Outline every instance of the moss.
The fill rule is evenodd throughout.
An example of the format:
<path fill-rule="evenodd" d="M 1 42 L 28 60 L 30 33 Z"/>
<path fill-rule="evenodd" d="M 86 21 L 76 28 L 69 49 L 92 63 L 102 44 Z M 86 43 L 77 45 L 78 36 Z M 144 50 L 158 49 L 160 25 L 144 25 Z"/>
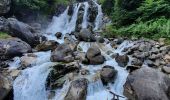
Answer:
<path fill-rule="evenodd" d="M 165 43 L 166 45 L 170 45 L 170 39 L 165 39 Z"/>
<path fill-rule="evenodd" d="M 0 39 L 4 39 L 12 37 L 11 36 L 4 32 L 0 32 Z"/>

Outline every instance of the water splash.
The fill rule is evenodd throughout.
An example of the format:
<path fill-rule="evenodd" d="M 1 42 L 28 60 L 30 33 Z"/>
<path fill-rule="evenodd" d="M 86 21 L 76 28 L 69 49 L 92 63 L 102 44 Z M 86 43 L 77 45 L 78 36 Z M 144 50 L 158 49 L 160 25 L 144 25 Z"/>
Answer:
<path fill-rule="evenodd" d="M 15 57 L 14 59 L 13 57 L 13 61 L 9 63 L 9 68 L 7 69 L 11 70 L 19 68 L 21 66 L 20 62 L 21 64 L 20 58 L 19 57 Z"/>

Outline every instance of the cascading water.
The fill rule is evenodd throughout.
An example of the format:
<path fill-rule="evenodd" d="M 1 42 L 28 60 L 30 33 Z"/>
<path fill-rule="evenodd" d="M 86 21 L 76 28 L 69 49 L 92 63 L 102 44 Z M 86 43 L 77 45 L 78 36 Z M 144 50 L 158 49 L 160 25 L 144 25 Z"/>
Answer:
<path fill-rule="evenodd" d="M 55 16 L 53 17 L 52 22 L 48 27 L 46 31 L 46 33 L 49 33 L 44 35 L 49 39 L 47 40 L 55 40 L 60 43 L 62 43 L 65 41 L 63 40 L 66 33 L 70 33 L 74 31 L 75 31 L 76 23 L 79 9 L 81 5 L 81 3 L 78 4 L 75 4 L 74 7 L 74 12 L 71 18 L 71 20 L 69 20 L 70 16 L 69 18 L 68 11 L 69 7 L 68 6 L 64 13 L 59 16 L 60 17 Z M 58 33 L 56 32 L 60 32 L 64 35 L 61 37 L 63 37 L 62 39 L 58 39 L 55 37 L 55 33 Z"/>
<path fill-rule="evenodd" d="M 100 5 L 95 1 L 93 2 L 97 5 L 98 9 L 98 14 L 95 20 L 95 26 L 94 30 L 98 30 L 102 25 L 103 14 L 101 5 Z"/>
<path fill-rule="evenodd" d="M 88 13 L 89 6 L 88 2 L 85 2 L 84 5 L 85 5 L 83 18 L 82 27 L 83 28 L 87 28 L 88 24 L 87 18 L 88 16 L 87 17 Z"/>
<path fill-rule="evenodd" d="M 127 41 L 124 41 L 117 49 L 113 49 L 109 44 L 100 44 L 96 43 L 80 42 L 78 46 L 79 47 L 83 49 L 85 53 L 91 46 L 96 46 L 101 50 L 102 54 L 103 55 L 104 55 L 107 61 L 104 64 L 100 65 L 90 65 L 87 67 L 86 67 L 92 74 L 92 75 L 98 70 L 102 68 L 101 66 L 108 65 L 113 66 L 118 72 L 116 79 L 114 83 L 115 84 L 111 84 L 111 83 L 106 87 L 104 87 L 102 83 L 101 83 L 99 78 L 98 81 L 94 82 L 90 84 L 89 83 L 88 93 L 87 100 L 111 100 L 113 98 L 113 94 L 112 96 L 107 89 L 109 87 L 112 92 L 118 95 L 123 96 L 123 85 L 125 84 L 128 73 L 125 68 L 120 67 L 115 60 L 116 59 L 112 59 L 107 53 L 108 50 L 113 51 L 113 53 L 119 53 L 121 56 L 124 52 L 123 51 L 124 49 L 129 47 L 133 45 L 134 44 Z M 120 98 L 120 100 L 124 100 L 127 98 Z M 99 89 L 96 89 L 97 88 Z M 98 91 L 95 91 L 96 90 Z"/>
<path fill-rule="evenodd" d="M 107 88 L 109 87 L 110 91 L 111 91 L 119 95 L 123 96 L 123 86 L 125 82 L 128 75 L 128 73 L 125 69 L 125 68 L 120 67 L 115 60 L 110 57 L 111 54 L 107 54 L 108 51 L 112 51 L 112 53 L 116 53 L 123 54 L 123 49 L 127 47 L 133 45 L 127 41 L 124 41 L 117 49 L 113 49 L 110 45 L 105 43 L 101 44 L 94 42 L 80 42 L 78 46 L 78 48 L 82 48 L 82 52 L 87 52 L 88 48 L 92 46 L 97 46 L 105 57 L 106 59 L 105 63 L 101 65 L 88 65 L 79 64 L 83 67 L 82 68 L 86 69 L 90 71 L 90 75 L 86 76 L 89 81 L 88 87 L 87 100 L 110 100 L 114 97 L 113 96 L 109 91 Z M 18 76 L 14 82 L 13 86 L 14 92 L 14 100 L 47 100 L 47 92 L 45 87 L 46 83 L 46 79 L 54 63 L 50 62 L 51 51 L 47 51 L 49 52 L 43 52 L 35 53 L 37 56 L 35 63 L 32 67 L 25 69 L 22 71 L 21 75 Z M 76 22 L 78 18 L 78 13 L 81 6 L 82 5 L 84 5 L 84 13 L 83 17 L 82 28 L 87 28 L 89 22 L 88 21 L 88 14 L 89 6 L 88 2 L 83 2 L 85 3 L 78 3 L 74 5 L 73 15 L 69 17 L 68 12 L 69 8 L 68 6 L 64 13 L 59 16 L 54 16 L 51 23 L 48 27 L 45 35 L 48 39 L 49 40 L 54 40 L 60 42 L 58 43 L 63 43 L 65 34 L 70 33 L 75 31 L 76 26 Z M 118 72 L 117 78 L 116 79 L 114 83 L 110 83 L 108 86 L 104 86 L 100 78 L 96 72 L 99 70 L 101 70 L 103 65 L 109 65 L 114 67 Z M 63 88 L 58 89 L 55 91 L 55 95 L 53 99 L 51 100 L 63 100 L 67 93 L 71 82 L 68 79 L 63 86 Z M 94 30 L 99 30 L 97 29 L 101 28 L 103 15 L 101 5 L 97 4 L 97 2 L 93 1 L 98 8 L 98 14 L 95 21 L 94 25 Z M 20 62 L 19 58 L 16 58 L 14 62 L 15 63 L 11 63 L 11 66 L 17 66 L 14 68 L 18 68 Z M 54 34 L 58 32 L 61 32 L 63 36 L 62 35 L 62 39 L 57 39 Z M 125 98 L 120 98 L 120 100 L 125 100 Z"/>
<path fill-rule="evenodd" d="M 45 85 L 46 79 L 50 71 L 50 67 L 54 65 L 51 61 L 50 63 L 50 52 L 45 52 L 47 53 L 35 53 L 37 56 L 36 63 L 38 63 L 34 66 L 30 68 L 28 68 L 22 71 L 21 75 L 18 76 L 15 80 L 13 85 L 14 93 L 14 100 L 47 100 L 46 93 L 46 89 Z M 44 60 L 41 59 L 44 58 Z"/>

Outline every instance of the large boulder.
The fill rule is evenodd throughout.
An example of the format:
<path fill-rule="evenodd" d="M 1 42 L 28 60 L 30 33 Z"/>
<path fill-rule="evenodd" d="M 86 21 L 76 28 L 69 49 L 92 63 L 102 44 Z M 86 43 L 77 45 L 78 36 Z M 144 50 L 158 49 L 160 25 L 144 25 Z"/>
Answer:
<path fill-rule="evenodd" d="M 52 62 L 70 62 L 74 61 L 73 52 L 71 48 L 66 44 L 59 44 L 61 45 L 57 45 L 59 46 L 52 52 L 51 59 Z"/>
<path fill-rule="evenodd" d="M 26 42 L 32 46 L 34 46 L 38 44 L 42 41 L 46 39 L 45 37 L 41 35 L 40 31 L 39 31 L 36 29 L 30 26 L 29 25 L 19 21 L 17 19 L 13 18 L 10 18 L 6 19 L 2 19 L 4 20 L 0 23 L 1 29 L 0 27 L 0 31 L 4 31 L 8 33 L 10 33 L 8 34 L 14 37 L 17 37 Z"/>
<path fill-rule="evenodd" d="M 87 91 L 88 81 L 87 79 L 83 78 L 79 79 L 78 79 L 72 82 L 69 90 L 64 100 L 86 100 Z"/>
<path fill-rule="evenodd" d="M 12 84 L 10 80 L 8 80 L 10 79 L 6 77 L 0 73 L 0 100 L 5 100 L 5 97 L 6 99 L 12 89 Z"/>
<path fill-rule="evenodd" d="M 111 66 L 104 66 L 100 72 L 101 79 L 104 84 L 111 82 L 114 82 L 114 78 L 115 79 L 117 74 L 117 70 L 113 69 L 115 68 Z"/>
<path fill-rule="evenodd" d="M 94 36 L 90 30 L 86 29 L 82 29 L 80 32 L 81 33 L 76 33 L 75 35 L 78 39 L 78 40 L 82 41 L 91 42 L 97 41 L 96 40 Z"/>
<path fill-rule="evenodd" d="M 144 67 L 140 69 L 133 72 L 129 75 L 125 84 L 125 88 L 124 93 L 127 98 L 131 100 L 169 100 L 168 97 L 169 96 L 168 89 L 170 86 L 170 78 L 158 70 L 147 67 Z"/>
<path fill-rule="evenodd" d="M 170 74 L 170 67 L 164 66 L 162 69 L 162 71 L 168 74 Z"/>
<path fill-rule="evenodd" d="M 101 55 L 101 53 L 100 49 L 94 46 L 95 47 L 90 47 L 87 52 L 86 54 L 87 60 L 88 58 L 88 63 L 94 65 L 99 64 L 103 64 L 105 60 L 104 56 Z"/>
<path fill-rule="evenodd" d="M 126 55 L 117 55 L 117 57 L 115 59 L 119 66 L 124 67 L 128 64 L 129 60 L 129 57 Z"/>
<path fill-rule="evenodd" d="M 10 9 L 11 1 L 12 0 L 0 0 L 0 15 L 2 15 L 8 13 Z"/>
<path fill-rule="evenodd" d="M 64 82 L 66 79 L 64 76 L 69 73 L 76 71 L 78 71 L 80 67 L 81 66 L 77 63 L 79 62 L 70 62 L 72 63 L 62 64 L 58 64 L 54 66 L 53 67 L 53 71 L 52 69 L 47 79 L 47 84 L 46 84 L 48 88 L 52 89 L 53 90 L 59 87 L 63 87 L 61 86 L 65 83 Z"/>
<path fill-rule="evenodd" d="M 15 38 L 10 38 L 8 39 L 1 39 L 0 42 L 0 52 L 1 60 L 4 60 L 9 59 L 16 56 L 20 56 L 25 53 L 31 52 L 31 50 L 32 50 L 30 45 L 23 41 L 19 39 Z"/>
<path fill-rule="evenodd" d="M 30 66 L 35 64 L 37 60 L 37 55 L 31 54 L 27 54 L 29 55 L 22 56 L 20 59 L 22 67 L 22 69 L 27 67 L 31 67 Z"/>
<path fill-rule="evenodd" d="M 58 44 L 59 44 L 59 43 L 53 40 L 48 40 L 50 41 L 44 41 L 38 45 L 37 45 L 35 49 L 39 51 L 47 51 L 56 49 Z"/>

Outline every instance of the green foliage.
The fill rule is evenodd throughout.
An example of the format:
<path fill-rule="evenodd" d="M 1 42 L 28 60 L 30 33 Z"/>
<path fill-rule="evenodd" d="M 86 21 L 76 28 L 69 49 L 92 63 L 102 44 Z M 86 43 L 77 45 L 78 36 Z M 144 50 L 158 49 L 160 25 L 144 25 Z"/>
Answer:
<path fill-rule="evenodd" d="M 14 2 L 16 6 L 27 8 L 34 10 L 39 10 L 47 6 L 47 1 L 45 0 L 15 0 Z"/>
<path fill-rule="evenodd" d="M 48 13 L 46 14 L 50 13 L 55 10 L 55 6 L 58 4 L 65 4 L 65 5 L 69 3 L 69 1 L 67 0 L 13 0 L 14 10 L 14 12 L 19 12 L 17 11 L 21 12 L 26 10 L 37 11 L 45 13 Z"/>
<path fill-rule="evenodd" d="M 135 37 L 143 37 L 148 38 L 157 39 L 161 37 L 166 38 L 167 42 L 168 41 L 170 40 L 170 1 L 168 0 L 112 0 L 116 2 L 112 8 L 112 12 L 109 15 L 112 20 L 112 25 L 107 26 L 105 31 L 104 34 L 106 36 L 111 37 L 116 36 Z"/>
<path fill-rule="evenodd" d="M 0 32 L 0 33 L 0 39 L 5 39 L 10 37 L 12 37 L 7 34 L 8 33 Z"/>
<path fill-rule="evenodd" d="M 138 21 L 145 21 L 160 17 L 161 16 L 165 16 L 166 18 L 170 18 L 170 3 L 169 3 L 164 0 L 144 0 L 146 1 L 142 3 L 142 7 L 141 5 L 137 10 L 140 14 L 141 12 L 141 14 L 137 20 Z"/>
<path fill-rule="evenodd" d="M 170 39 L 170 19 L 162 18 L 157 18 L 159 19 L 154 19 L 146 22 L 142 22 L 135 24 L 130 25 L 125 27 L 117 28 L 116 28 L 112 26 L 107 26 L 106 30 L 104 35 L 111 36 L 118 36 L 118 35 L 127 37 L 131 36 L 140 37 L 144 37 L 148 38 L 157 39 L 161 37 L 163 38 L 167 38 Z"/>
<path fill-rule="evenodd" d="M 111 15 L 114 11 L 114 7 L 115 1 L 113 0 L 103 0 L 102 2 L 100 1 L 98 2 L 101 2 L 102 6 L 103 12 L 104 12 L 109 15 Z"/>

